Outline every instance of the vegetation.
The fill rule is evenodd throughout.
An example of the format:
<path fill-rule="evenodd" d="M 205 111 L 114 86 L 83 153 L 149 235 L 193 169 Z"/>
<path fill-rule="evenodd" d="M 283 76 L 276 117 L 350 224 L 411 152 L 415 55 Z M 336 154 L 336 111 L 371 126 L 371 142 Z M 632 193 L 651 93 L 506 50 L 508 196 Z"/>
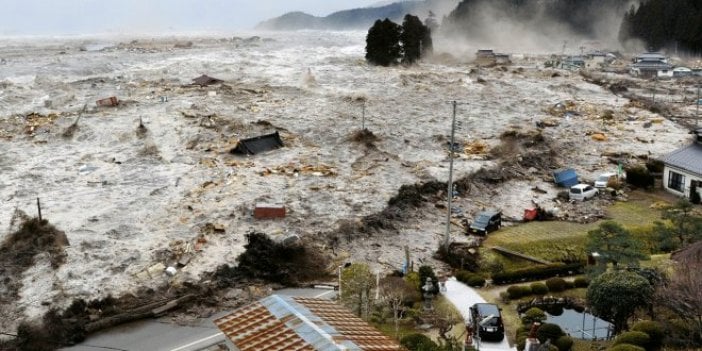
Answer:
<path fill-rule="evenodd" d="M 300 282 L 316 278 L 325 273 L 326 261 L 321 255 L 301 245 L 289 245 L 275 242 L 264 233 L 246 233 L 247 244 L 244 246 L 245 250 L 237 259 L 239 264 L 235 269 L 240 276 L 252 279 L 258 279 L 288 285 L 294 285 Z"/>
<path fill-rule="evenodd" d="M 461 271 L 456 272 L 455 276 L 457 280 L 469 286 L 474 287 L 481 287 L 485 285 L 485 279 L 481 275 L 463 270 L 459 270 Z"/>
<path fill-rule="evenodd" d="M 588 287 L 587 296 L 587 300 L 589 305 L 595 314 L 613 323 L 615 334 L 627 329 L 628 320 L 638 308 L 648 307 L 652 301 L 653 295 L 653 288 L 646 279 L 635 273 L 627 271 L 611 271 L 602 274 L 593 280 Z"/>
<path fill-rule="evenodd" d="M 549 291 L 554 292 L 560 292 L 566 290 L 567 286 L 566 281 L 561 278 L 556 277 L 546 280 L 546 285 Z"/>
<path fill-rule="evenodd" d="M 550 323 L 544 323 L 538 328 L 537 333 L 537 337 L 542 344 L 548 340 L 552 342 L 565 335 L 562 329 L 558 325 Z"/>
<path fill-rule="evenodd" d="M 607 221 L 600 224 L 598 228 L 588 232 L 588 240 L 586 248 L 588 252 L 595 252 L 599 253 L 598 263 L 606 264 L 611 263 L 615 266 L 620 263 L 632 266 L 639 266 L 639 260 L 647 258 L 643 253 L 642 247 L 639 241 L 632 237 L 631 233 L 616 222 L 611 221 Z"/>
<path fill-rule="evenodd" d="M 377 65 L 386 66 L 397 64 L 402 56 L 402 49 L 399 42 L 402 31 L 400 26 L 386 18 L 384 21 L 377 20 L 369 30 L 366 40 L 366 59 L 369 63 Z"/>
<path fill-rule="evenodd" d="M 632 6 L 625 16 L 620 31 L 620 40 L 635 39 L 642 39 L 650 49 L 657 50 L 674 45 L 680 49 L 698 52 L 702 49 L 702 29 L 699 25 L 702 15 L 702 4 L 696 0 L 650 0 L 639 3 L 639 7 Z"/>
<path fill-rule="evenodd" d="M 545 284 L 540 282 L 537 282 L 530 284 L 531 292 L 532 294 L 537 295 L 544 295 L 549 292 L 549 287 Z"/>
<path fill-rule="evenodd" d="M 625 170 L 627 176 L 626 180 L 628 184 L 632 185 L 632 186 L 644 189 L 648 189 L 652 188 L 655 184 L 655 177 L 651 173 L 645 166 L 640 165 L 638 166 L 629 167 Z"/>
<path fill-rule="evenodd" d="M 422 290 L 427 281 L 427 278 L 430 278 L 433 286 L 433 293 L 437 293 L 439 290 L 438 283 L 438 279 L 436 275 L 431 267 L 426 265 L 424 265 L 419 267 L 420 287 L 421 292 L 425 292 Z"/>
<path fill-rule="evenodd" d="M 625 332 L 617 336 L 614 342 L 614 345 L 623 344 L 628 344 L 646 348 L 645 347 L 650 343 L 651 339 L 649 335 L 643 332 L 635 331 L 628 331 L 630 332 Z"/>
<path fill-rule="evenodd" d="M 366 40 L 366 60 L 370 63 L 375 65 L 388 66 L 400 63 L 412 64 L 431 52 L 432 48 L 431 30 L 417 17 L 409 14 L 404 17 L 403 24 L 399 25 L 391 21 L 387 17 L 384 21 L 377 20 L 369 30 Z"/>
<path fill-rule="evenodd" d="M 521 319 L 522 322 L 525 327 L 530 326 L 534 323 L 537 322 L 541 323 L 545 321 L 547 317 L 544 311 L 536 307 L 532 307 L 526 311 L 523 315 Z"/>
<path fill-rule="evenodd" d="M 608 349 L 608 351 L 647 351 L 642 347 L 641 347 L 629 344 L 619 344 Z"/>
<path fill-rule="evenodd" d="M 503 284 L 523 281 L 544 279 L 559 275 L 571 275 L 581 273 L 584 267 L 583 263 L 575 263 L 571 264 L 555 264 L 517 270 L 511 271 L 507 271 L 493 275 L 492 277 L 494 284 Z"/>
<path fill-rule="evenodd" d="M 341 299 L 346 304 L 352 307 L 352 309 L 358 316 L 367 319 L 370 310 L 371 292 L 375 287 L 375 275 L 371 272 L 369 267 L 365 264 L 359 263 L 355 263 L 342 270 L 341 277 Z"/>

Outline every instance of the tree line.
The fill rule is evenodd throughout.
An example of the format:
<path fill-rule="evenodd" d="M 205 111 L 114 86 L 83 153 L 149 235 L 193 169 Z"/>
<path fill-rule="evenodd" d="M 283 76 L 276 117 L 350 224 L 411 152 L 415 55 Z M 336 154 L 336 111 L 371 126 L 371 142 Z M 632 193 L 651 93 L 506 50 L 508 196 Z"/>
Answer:
<path fill-rule="evenodd" d="M 634 38 L 643 40 L 650 49 L 657 50 L 667 47 L 674 47 L 695 52 L 702 52 L 702 3 L 698 0 L 650 0 L 641 3 L 638 7 L 634 6 L 625 14 L 620 33 L 620 41 Z"/>

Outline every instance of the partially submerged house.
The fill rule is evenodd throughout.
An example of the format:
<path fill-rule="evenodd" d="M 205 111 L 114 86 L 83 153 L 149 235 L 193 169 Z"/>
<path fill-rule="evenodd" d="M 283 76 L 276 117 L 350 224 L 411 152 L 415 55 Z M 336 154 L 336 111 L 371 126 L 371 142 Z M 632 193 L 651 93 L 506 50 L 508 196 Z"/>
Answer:
<path fill-rule="evenodd" d="M 475 64 L 482 66 L 507 65 L 511 63 L 510 55 L 501 53 L 496 53 L 490 49 L 482 49 L 477 51 L 476 56 Z"/>
<path fill-rule="evenodd" d="M 395 340 L 383 334 L 345 308 L 329 300 L 272 295 L 251 304 L 240 308 L 228 315 L 214 321 L 215 325 L 224 333 L 232 350 L 257 350 L 261 351 L 276 350 L 329 351 L 353 350 L 365 351 L 406 350 Z"/>
<path fill-rule="evenodd" d="M 204 87 L 216 84 L 222 83 L 223 81 L 219 79 L 211 77 L 207 75 L 202 75 L 198 77 L 193 79 L 193 85 L 199 85 L 200 87 Z"/>
<path fill-rule="evenodd" d="M 644 78 L 653 78 L 657 77 L 661 78 L 668 77 L 673 77 L 673 65 L 670 64 L 667 57 L 661 53 L 649 52 L 636 56 L 633 61 L 635 62 L 630 66 L 630 73 L 632 75 Z"/>
<path fill-rule="evenodd" d="M 560 63 L 559 68 L 571 70 L 577 70 L 582 68 L 585 67 L 585 59 L 583 56 L 579 56 L 575 55 L 577 56 L 567 56 L 562 59 Z"/>
<path fill-rule="evenodd" d="M 680 196 L 685 196 L 690 198 L 692 193 L 696 192 L 701 195 L 700 187 L 702 187 L 702 127 L 692 132 L 695 136 L 694 142 L 687 146 L 674 151 L 663 158 L 662 160 L 664 164 L 663 186 L 667 191 Z"/>
<path fill-rule="evenodd" d="M 236 147 L 231 150 L 231 153 L 236 154 L 249 155 L 253 155 L 267 151 L 277 149 L 284 146 L 283 142 L 278 132 L 274 133 L 255 137 L 247 139 L 243 139 L 239 141 Z"/>
<path fill-rule="evenodd" d="M 673 69 L 673 77 L 677 78 L 688 77 L 692 76 L 694 74 L 693 73 L 692 69 L 685 67 L 677 67 Z"/>

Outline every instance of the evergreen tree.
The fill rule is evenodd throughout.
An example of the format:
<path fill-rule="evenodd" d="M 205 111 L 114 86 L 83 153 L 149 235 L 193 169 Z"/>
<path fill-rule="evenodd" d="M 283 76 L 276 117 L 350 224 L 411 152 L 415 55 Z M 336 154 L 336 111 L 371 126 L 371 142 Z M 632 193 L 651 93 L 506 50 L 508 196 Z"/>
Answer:
<path fill-rule="evenodd" d="M 403 50 L 403 62 L 409 64 L 413 64 L 421 58 L 423 50 L 422 49 L 422 43 L 428 30 L 417 16 L 407 14 L 404 18 L 402 26 L 402 32 L 400 36 L 400 40 Z"/>
<path fill-rule="evenodd" d="M 606 221 L 597 228 L 588 232 L 588 240 L 586 248 L 589 252 L 597 252 L 601 255 L 603 262 L 607 263 L 611 262 L 615 266 L 619 263 L 638 266 L 640 259 L 645 259 L 647 256 L 642 253 L 641 245 L 630 233 L 630 232 L 617 223 L 612 221 Z"/>
<path fill-rule="evenodd" d="M 400 44 L 400 36 L 402 32 L 402 27 L 386 18 L 384 21 L 377 20 L 369 30 L 366 40 L 366 60 L 372 64 L 384 66 L 389 66 L 397 63 L 401 57 L 402 51 Z"/>

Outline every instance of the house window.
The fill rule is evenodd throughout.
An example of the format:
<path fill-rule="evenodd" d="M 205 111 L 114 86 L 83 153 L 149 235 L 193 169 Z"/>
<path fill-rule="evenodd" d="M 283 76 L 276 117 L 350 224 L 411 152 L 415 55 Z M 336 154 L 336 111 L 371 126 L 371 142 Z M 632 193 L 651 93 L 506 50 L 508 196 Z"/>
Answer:
<path fill-rule="evenodd" d="M 668 187 L 668 188 L 679 191 L 679 192 L 683 192 L 684 189 L 685 177 L 681 174 L 671 171 L 669 172 Z"/>

